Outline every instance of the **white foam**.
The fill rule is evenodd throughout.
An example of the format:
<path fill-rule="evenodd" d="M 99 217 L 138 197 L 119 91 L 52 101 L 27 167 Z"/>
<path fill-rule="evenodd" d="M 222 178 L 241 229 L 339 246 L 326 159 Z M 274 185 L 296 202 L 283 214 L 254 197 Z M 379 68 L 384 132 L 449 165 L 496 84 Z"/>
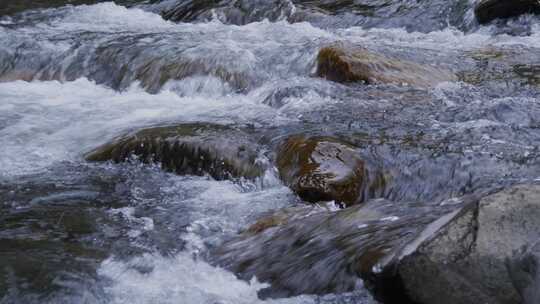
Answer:
<path fill-rule="evenodd" d="M 199 178 L 189 179 L 189 188 L 200 189 L 197 195 L 181 202 L 184 206 L 189 206 L 191 222 L 187 233 L 181 237 L 187 242 L 189 250 L 196 253 L 206 249 L 204 244 L 208 242 L 219 243 L 223 235 L 233 235 L 249 226 L 255 219 L 258 214 L 285 207 L 291 204 L 294 198 L 289 188 L 282 185 L 277 185 L 269 188 L 246 191 L 237 184 L 227 181 L 216 181 Z"/>
<path fill-rule="evenodd" d="M 116 4 L 112 2 L 105 2 L 92 5 L 82 5 L 65 8 L 66 12 L 65 17 L 53 20 L 51 24 L 53 28 L 68 30 L 73 31 L 77 30 L 114 32 L 121 31 L 164 31 L 173 29 L 176 25 L 172 22 L 166 21 L 159 15 L 136 8 L 127 8 Z M 40 26 L 44 27 L 44 23 Z"/>
<path fill-rule="evenodd" d="M 102 262 L 97 273 L 106 278 L 105 295 L 114 304 L 133 303 L 209 303 L 235 304 L 276 303 L 290 304 L 303 303 L 316 303 L 316 297 L 304 296 L 279 300 L 262 301 L 258 299 L 257 292 L 267 286 L 253 279 L 249 282 L 239 280 L 231 272 L 212 266 L 196 257 L 208 242 L 217 241 L 221 242 L 224 233 L 235 234 L 238 229 L 245 228 L 250 221 L 250 217 L 269 210 L 283 207 L 291 203 L 290 190 L 282 186 L 246 192 L 237 185 L 228 181 L 216 181 L 202 177 L 184 177 L 169 175 L 160 188 L 163 207 L 173 209 L 175 204 L 181 205 L 183 212 L 189 213 L 190 225 L 185 233 L 178 237 L 187 242 L 185 250 L 171 257 L 166 257 L 157 253 L 147 254 L 128 260 L 120 260 L 112 257 Z M 110 212 L 124 216 L 136 227 L 145 225 L 134 214 L 134 207 L 116 209 Z"/>
<path fill-rule="evenodd" d="M 222 269 L 213 267 L 204 262 L 195 259 L 187 253 L 182 253 L 169 259 L 158 255 L 145 255 L 126 262 L 118 261 L 112 258 L 103 262 L 97 273 L 112 280 L 112 284 L 105 288 L 106 292 L 112 303 L 122 304 L 153 303 L 203 303 L 241 304 L 270 303 L 315 303 L 306 296 L 280 300 L 260 301 L 257 296 L 257 291 L 266 286 L 254 280 L 247 282 L 238 280 L 233 274 Z M 150 269 L 150 272 L 142 272 L 136 269 Z"/>
<path fill-rule="evenodd" d="M 399 217 L 395 216 L 388 216 L 390 217 L 385 217 L 380 220 L 381 221 L 388 221 L 393 222 L 399 220 Z"/>
<path fill-rule="evenodd" d="M 533 24 L 531 30 L 532 34 L 528 36 L 512 36 L 505 34 L 494 35 L 494 25 L 483 26 L 474 32 L 466 33 L 450 26 L 442 30 L 433 31 L 428 33 L 410 32 L 403 28 L 384 29 L 378 28 L 365 29 L 361 27 L 352 27 L 344 29 L 329 30 L 317 28 L 307 22 L 303 22 L 291 24 L 285 21 L 281 21 L 273 23 L 266 20 L 259 22 L 254 22 L 243 26 L 227 25 L 215 21 L 206 23 L 191 24 L 187 23 L 174 23 L 165 20 L 158 14 L 137 8 L 128 8 L 109 2 L 91 5 L 85 5 L 63 8 L 64 12 L 63 17 L 54 19 L 48 23 L 39 24 L 42 29 L 50 28 L 65 31 L 89 31 L 112 32 L 125 31 L 152 32 L 190 32 L 197 31 L 206 33 L 213 32 L 220 32 L 220 37 L 229 37 L 236 41 L 250 41 L 257 40 L 263 46 L 270 47 L 277 42 L 294 41 L 303 36 L 309 36 L 313 39 L 322 39 L 322 41 L 342 40 L 364 44 L 385 44 L 425 48 L 434 50 L 449 49 L 468 49 L 491 45 L 525 45 L 533 47 L 540 47 L 540 24 Z M 467 22 L 471 22 L 473 17 L 471 9 L 466 17 Z M 212 43 L 212 39 L 208 39 L 206 43 Z M 260 39 L 269 37 L 273 39 Z M 224 39 L 219 39 L 222 44 Z"/>
<path fill-rule="evenodd" d="M 72 82 L 62 83 L 55 81 L 30 83 L 22 81 L 0 83 L 0 97 L 3 117 L 13 118 L 9 125 L 0 130 L 0 176 L 11 176 L 39 171 L 60 161 L 72 161 L 81 159 L 83 153 L 98 146 L 130 129 L 167 122 L 206 121 L 220 123 L 261 123 L 278 124 L 289 120 L 267 106 L 256 103 L 242 95 L 234 95 L 218 97 L 193 96 L 181 97 L 171 91 L 165 90 L 156 95 L 147 93 L 136 85 L 122 93 L 96 84 L 86 79 L 80 79 Z"/>
<path fill-rule="evenodd" d="M 517 45 L 525 45 L 531 47 L 540 47 L 540 25 L 533 25 L 532 34 L 528 36 L 511 36 L 506 34 L 492 35 L 492 27 L 482 27 L 477 31 L 469 33 L 465 33 L 457 29 L 450 27 L 440 30 L 427 33 L 413 32 L 409 32 L 403 28 L 383 29 L 376 28 L 366 29 L 359 27 L 353 27 L 345 29 L 337 30 L 336 33 L 340 38 L 346 41 L 364 45 L 395 45 L 422 49 L 437 50 L 469 50 L 483 47 L 494 46 Z"/>
<path fill-rule="evenodd" d="M 260 47 L 275 47 L 280 43 L 295 42 L 300 38 L 308 36 L 312 38 L 331 38 L 335 35 L 330 32 L 313 26 L 309 23 L 305 22 L 293 24 L 283 21 L 273 23 L 266 20 L 241 26 L 223 24 L 219 22 L 197 23 L 175 23 L 163 19 L 159 14 L 137 8 L 129 8 L 109 2 L 90 5 L 71 6 L 58 9 L 56 18 L 48 18 L 43 22 L 38 24 L 36 28 L 45 31 L 60 32 L 78 32 L 82 31 L 89 32 L 96 31 L 102 34 L 135 32 L 146 33 L 164 33 L 177 32 L 181 33 L 220 34 L 214 39 L 208 39 L 204 42 L 210 45 L 214 43 L 221 45 L 228 40 L 247 43 L 254 41 L 258 41 Z M 24 31 L 30 33 L 35 30 L 33 25 L 24 29 Z M 238 44 L 239 50 L 244 50 L 242 43 Z"/>

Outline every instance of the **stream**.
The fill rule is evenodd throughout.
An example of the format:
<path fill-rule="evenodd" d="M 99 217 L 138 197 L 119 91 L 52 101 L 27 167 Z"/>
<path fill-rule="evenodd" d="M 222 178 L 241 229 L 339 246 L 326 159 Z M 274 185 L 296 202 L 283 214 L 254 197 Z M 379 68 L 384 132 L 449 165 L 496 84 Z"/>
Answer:
<path fill-rule="evenodd" d="M 275 269 L 296 269 L 291 279 L 309 286 L 299 292 L 268 291 L 270 284 L 248 276 L 237 276 L 214 256 L 218 248 L 265 215 L 286 208 L 307 206 L 280 179 L 269 152 L 277 140 L 292 134 L 335 136 L 354 144 L 370 168 L 381 168 L 392 178 L 381 192 L 370 194 L 370 204 L 385 199 L 380 217 L 357 227 L 363 233 L 372 226 L 395 235 L 409 235 L 410 225 L 420 227 L 456 206 L 468 195 L 483 195 L 510 185 L 540 179 L 540 16 L 526 15 L 481 25 L 475 21 L 472 1 L 324 0 L 248 0 L 236 1 L 170 0 L 101 2 L 97 1 L 1 1 L 0 6 L 0 303 L 205 303 L 209 304 L 296 303 L 377 304 L 359 278 L 354 287 L 327 291 L 316 284 L 340 279 L 334 274 L 347 266 L 337 248 L 323 239 L 338 238 L 352 226 L 336 224 L 337 230 L 319 232 L 320 263 L 310 268 L 302 258 L 304 252 L 272 252 L 267 255 L 297 257 L 294 262 Z M 270 165 L 259 180 L 216 180 L 209 176 L 178 175 L 161 170 L 159 164 L 96 162 L 85 161 L 85 154 L 125 133 L 146 127 L 197 122 L 241 126 L 265 138 L 260 159 Z M 359 45 L 374 53 L 446 69 L 456 74 L 458 79 L 424 89 L 404 84 L 343 84 L 315 77 L 317 55 L 321 47 L 342 42 Z M 268 244 L 265 238 L 239 248 L 257 258 Z M 330 203 L 312 207 L 322 217 L 342 211 Z M 277 235 L 277 242 L 286 242 L 295 235 Z M 367 241 L 356 235 L 358 249 Z M 237 252 L 232 250 L 224 258 L 233 260 Z M 383 232 L 372 238 L 388 238 Z"/>

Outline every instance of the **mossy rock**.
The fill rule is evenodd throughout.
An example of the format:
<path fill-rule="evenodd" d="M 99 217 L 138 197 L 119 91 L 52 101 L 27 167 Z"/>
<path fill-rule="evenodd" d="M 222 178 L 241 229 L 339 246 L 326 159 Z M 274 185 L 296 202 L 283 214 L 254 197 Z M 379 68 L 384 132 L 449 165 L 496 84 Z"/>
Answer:
<path fill-rule="evenodd" d="M 212 124 L 195 123 L 170 126 L 149 128 L 125 135 L 87 154 L 85 158 L 89 161 L 108 161 L 121 162 L 131 159 L 135 156 L 144 163 L 159 163 L 164 170 L 183 175 L 209 175 L 218 180 L 233 178 L 240 178 L 255 179 L 263 174 L 264 169 L 257 161 L 259 150 L 248 134 L 239 130 L 227 126 Z"/>
<path fill-rule="evenodd" d="M 419 87 L 432 87 L 442 82 L 457 80 L 456 75 L 445 69 L 393 58 L 386 57 L 372 52 L 361 47 L 341 45 L 333 45 L 321 49 L 318 54 L 317 61 L 317 76 L 325 78 L 329 80 L 341 83 L 362 82 L 368 84 L 377 84 L 381 83 L 396 84 L 406 84 Z"/>

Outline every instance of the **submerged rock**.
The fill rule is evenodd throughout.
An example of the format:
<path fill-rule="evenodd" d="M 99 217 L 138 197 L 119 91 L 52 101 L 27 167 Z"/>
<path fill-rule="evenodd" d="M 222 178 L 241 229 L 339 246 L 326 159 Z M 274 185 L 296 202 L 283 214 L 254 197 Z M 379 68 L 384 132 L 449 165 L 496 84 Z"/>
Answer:
<path fill-rule="evenodd" d="M 354 147 L 332 138 L 318 137 L 292 136 L 282 143 L 278 150 L 277 157 L 277 165 L 281 179 L 304 200 L 309 202 L 328 201 L 335 201 L 349 206 L 357 203 L 362 200 L 362 192 L 367 180 L 367 173 L 364 167 L 364 162 Z"/>
<path fill-rule="evenodd" d="M 475 14 L 479 23 L 486 23 L 498 18 L 507 18 L 529 13 L 540 13 L 540 2 L 536 0 L 480 0 L 475 7 Z"/>
<path fill-rule="evenodd" d="M 518 95 L 527 87 L 540 86 L 540 55 L 537 50 L 525 47 L 523 47 L 518 50 L 506 47 L 489 47 L 478 49 L 465 53 L 467 57 L 467 69 L 459 72 L 459 77 L 461 81 L 477 86 L 484 85 L 489 85 L 493 93 L 499 91 L 508 94 L 514 91 L 513 95 Z"/>
<path fill-rule="evenodd" d="M 216 18 L 222 22 L 228 24 L 242 25 L 267 19 L 272 22 L 286 19 L 292 16 L 295 11 L 295 5 L 289 0 L 203 0 L 180 1 L 174 6 L 163 11 L 162 15 L 165 19 L 177 22 L 208 21 Z"/>
<path fill-rule="evenodd" d="M 397 281 L 402 283 L 405 294 L 416 302 L 426 304 L 452 304 L 497 303 L 506 304 L 533 303 L 539 296 L 532 291 L 538 286 L 537 249 L 540 238 L 540 185 L 519 185 L 486 197 L 438 220 L 424 230 L 420 237 L 411 243 L 391 262 L 385 265 L 384 272 L 373 274 L 379 280 L 376 292 L 383 299 L 385 288 L 392 285 Z M 400 303 L 399 301 L 389 302 L 387 298 L 385 303 Z M 524 251 L 529 253 L 525 255 L 519 253 Z"/>
<path fill-rule="evenodd" d="M 460 80 L 474 85 L 478 85 L 489 82 L 493 83 L 495 86 L 497 82 L 503 83 L 512 89 L 514 87 L 520 88 L 524 86 L 540 86 L 540 65 L 532 64 L 516 64 L 512 66 L 504 66 L 504 64 L 499 64 L 491 62 L 489 63 L 486 62 L 483 68 L 484 70 L 477 69 L 472 71 L 465 71 L 460 74 Z"/>
<path fill-rule="evenodd" d="M 349 46 L 336 45 L 323 48 L 318 52 L 316 75 L 339 83 L 362 82 L 370 84 L 384 83 L 405 84 L 421 87 L 432 87 L 439 83 L 447 81 L 455 81 L 457 78 L 453 73 L 444 69 L 387 57 L 373 53 L 364 48 Z"/>
<path fill-rule="evenodd" d="M 200 33 L 191 30 L 181 33 L 156 33 L 150 40 L 146 34 L 134 35 L 126 35 L 122 33 L 109 33 L 111 39 L 100 40 L 98 35 L 90 35 L 72 47 L 59 53 L 47 48 L 46 44 L 38 43 L 32 35 L 39 35 L 34 33 L 22 37 L 15 31 L 14 38 L 5 41 L 6 48 L 0 48 L 0 82 L 9 82 L 18 80 L 33 81 L 52 81 L 68 82 L 84 78 L 120 91 L 127 90 L 135 83 L 150 93 L 158 93 L 164 88 L 174 91 L 182 96 L 192 94 L 193 91 L 203 91 L 244 92 L 260 84 L 261 76 L 245 57 L 250 51 L 243 48 L 237 48 L 231 45 L 217 47 L 213 44 L 205 44 Z M 78 41 L 80 34 L 67 30 L 61 41 Z M 92 8 L 107 10 L 121 9 L 111 3 L 103 3 Z M 43 11 L 39 15 L 47 16 L 51 12 Z M 219 46 L 224 43 L 215 41 Z M 25 47 L 28 43 L 32 47 Z"/>
<path fill-rule="evenodd" d="M 190 0 L 186 1 L 178 1 L 172 5 L 168 7 L 164 8 L 161 14 L 164 19 L 173 21 L 178 22 L 189 22 L 194 21 L 200 18 L 206 13 L 210 12 L 214 8 L 219 5 L 220 1 L 218 0 Z"/>
<path fill-rule="evenodd" d="M 243 177 L 249 179 L 253 179 L 263 174 L 264 168 L 257 161 L 259 151 L 246 133 L 226 126 L 210 124 L 195 123 L 172 126 L 149 128 L 124 136 L 89 153 L 85 158 L 90 161 L 104 161 L 111 160 L 117 162 L 125 161 L 134 156 L 144 162 L 153 162 L 160 163 L 163 169 L 180 174 L 204 175 L 208 174 L 218 180 Z"/>
<path fill-rule="evenodd" d="M 267 230 L 272 228 L 281 226 L 286 224 L 294 220 L 299 219 L 311 215 L 314 210 L 316 210 L 316 207 L 302 205 L 304 206 L 286 208 L 279 210 L 275 211 L 260 218 L 253 224 L 247 229 L 243 232 L 246 235 L 255 235 L 263 232 Z"/>
<path fill-rule="evenodd" d="M 17 0 L 2 0 L 2 5 L 0 5 L 0 16 L 7 15 L 15 14 L 27 10 L 32 10 L 48 8 L 52 8 L 64 6 L 69 5 L 80 5 L 87 4 L 85 5 L 95 4 L 103 1 L 100 0 L 23 0 L 25 1 Z M 123 5 L 130 6 L 137 3 L 139 0 L 114 0 L 113 2 Z"/>
<path fill-rule="evenodd" d="M 259 296 L 263 298 L 275 298 L 288 297 L 303 294 L 323 294 L 348 292 L 361 289 L 363 284 L 361 278 L 373 268 L 382 258 L 403 245 L 426 225 L 448 210 L 444 208 L 436 210 L 416 204 L 403 202 L 397 203 L 382 199 L 377 199 L 345 209 L 334 211 L 315 205 L 308 205 L 283 209 L 264 217 L 244 232 L 214 250 L 211 255 L 211 261 L 234 272 L 241 278 L 249 280 L 255 275 L 260 282 L 270 283 L 270 287 L 260 291 Z"/>

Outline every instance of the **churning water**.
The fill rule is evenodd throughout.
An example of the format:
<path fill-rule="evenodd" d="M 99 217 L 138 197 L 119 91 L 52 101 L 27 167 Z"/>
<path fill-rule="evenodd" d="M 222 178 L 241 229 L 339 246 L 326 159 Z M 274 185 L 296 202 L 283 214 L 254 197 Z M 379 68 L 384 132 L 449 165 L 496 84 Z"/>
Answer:
<path fill-rule="evenodd" d="M 0 303 L 375 303 L 359 280 L 354 292 L 261 300 L 258 292 L 269 286 L 254 279 L 243 280 L 208 261 L 209 252 L 253 223 L 264 213 L 302 204 L 270 168 L 262 180 L 255 182 L 216 181 L 209 177 L 177 176 L 161 171 L 157 165 L 93 163 L 84 162 L 84 154 L 123 133 L 143 127 L 183 122 L 207 122 L 248 126 L 272 139 L 295 133 L 335 135 L 357 144 L 371 166 L 384 168 L 394 178 L 381 196 L 396 203 L 415 201 L 432 211 L 467 194 L 485 193 L 504 185 L 540 178 L 540 20 L 532 15 L 484 26 L 476 25 L 469 1 L 434 1 L 426 7 L 416 1 L 373 1 L 369 6 L 353 1 L 295 1 L 265 6 L 254 0 L 241 15 L 229 13 L 227 4 L 209 8 L 191 1 L 165 1 L 81 4 L 46 8 L 39 4 L 25 11 L 8 1 L 0 17 Z M 356 44 L 383 54 L 449 69 L 459 75 L 459 81 L 441 83 L 436 88 L 420 89 L 404 85 L 344 85 L 313 77 L 317 52 L 322 46 L 341 41 Z M 417 209 L 381 216 L 379 225 L 385 225 Z M 163 20 L 160 10 L 177 6 L 172 21 Z M 335 213 L 336 209 L 322 207 L 316 212 Z M 307 273 L 302 279 L 308 282 L 314 278 Z"/>

